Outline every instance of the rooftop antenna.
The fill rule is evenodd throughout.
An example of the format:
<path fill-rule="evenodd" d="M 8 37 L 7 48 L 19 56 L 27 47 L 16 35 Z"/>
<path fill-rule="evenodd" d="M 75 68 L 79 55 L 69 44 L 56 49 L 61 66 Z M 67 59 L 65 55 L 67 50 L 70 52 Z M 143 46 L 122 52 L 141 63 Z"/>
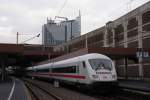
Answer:
<path fill-rule="evenodd" d="M 48 21 L 48 16 L 47 18 L 47 23 Z"/>
<path fill-rule="evenodd" d="M 79 17 L 81 17 L 81 13 L 79 8 Z"/>

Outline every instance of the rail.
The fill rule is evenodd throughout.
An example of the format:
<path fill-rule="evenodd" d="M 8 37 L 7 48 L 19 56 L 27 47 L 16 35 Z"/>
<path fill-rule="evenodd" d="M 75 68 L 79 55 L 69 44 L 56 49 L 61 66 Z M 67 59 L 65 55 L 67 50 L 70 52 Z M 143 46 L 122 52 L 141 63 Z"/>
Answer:
<path fill-rule="evenodd" d="M 29 80 L 25 79 L 23 79 L 24 82 L 28 89 L 31 94 L 31 96 L 32 100 L 43 100 L 43 97 L 42 99 L 40 95 L 42 95 L 40 94 L 45 95 L 45 98 L 48 98 L 44 100 L 50 100 L 48 99 L 53 100 L 53 99 L 56 100 L 61 100 L 63 99 L 58 96 L 54 94 L 50 91 L 42 86 L 43 85 L 37 84 Z M 42 93 L 37 93 L 40 91 Z"/>

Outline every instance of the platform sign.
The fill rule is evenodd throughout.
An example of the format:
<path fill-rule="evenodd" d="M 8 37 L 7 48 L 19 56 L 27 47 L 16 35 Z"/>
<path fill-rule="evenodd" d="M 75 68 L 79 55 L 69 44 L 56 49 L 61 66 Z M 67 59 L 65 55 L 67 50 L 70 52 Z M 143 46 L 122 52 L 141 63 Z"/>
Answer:
<path fill-rule="evenodd" d="M 149 57 L 149 52 L 143 51 L 140 51 L 136 52 L 137 59 L 138 58 L 145 58 Z"/>

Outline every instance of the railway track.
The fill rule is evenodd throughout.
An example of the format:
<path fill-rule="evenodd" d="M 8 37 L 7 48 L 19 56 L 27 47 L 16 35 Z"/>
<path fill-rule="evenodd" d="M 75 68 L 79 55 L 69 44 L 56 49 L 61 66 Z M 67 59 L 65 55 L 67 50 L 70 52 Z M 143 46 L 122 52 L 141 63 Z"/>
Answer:
<path fill-rule="evenodd" d="M 111 93 L 103 94 L 95 93 L 97 94 L 93 93 L 95 94 L 87 93 L 88 92 L 84 93 L 82 90 L 82 92 L 76 88 L 75 87 L 66 85 L 62 87 L 58 88 L 53 87 L 49 82 L 45 82 L 38 80 L 28 80 L 28 84 L 33 82 L 35 87 L 36 86 L 38 85 L 38 89 L 40 86 L 40 90 L 42 88 L 44 88 L 44 92 L 45 90 L 50 92 L 51 91 L 56 94 L 60 96 L 61 97 L 63 98 L 53 99 L 55 98 L 51 99 L 49 98 L 53 98 L 52 97 L 48 97 L 49 99 L 32 99 L 35 100 L 63 100 L 61 99 L 66 100 L 150 100 L 150 95 L 148 96 L 142 95 L 135 93 L 131 93 L 127 91 L 122 90 L 116 93 L 112 93 L 111 91 Z M 38 95 L 39 97 L 39 94 L 35 92 L 35 95 Z M 32 85 L 32 83 L 29 87 L 32 87 L 34 86 L 30 86 Z M 32 93 L 32 94 L 34 97 L 34 93 Z M 35 90 L 37 90 L 36 88 Z M 41 95 L 40 97 L 42 97 Z M 43 89 L 42 90 L 43 92 Z"/>
<path fill-rule="evenodd" d="M 143 99 L 139 98 L 139 99 L 136 98 L 136 99 L 132 97 L 129 96 L 129 98 L 126 94 L 126 96 L 122 95 L 117 94 L 119 95 L 116 94 L 116 95 L 107 94 L 109 95 L 96 95 L 91 97 L 94 97 L 98 100 L 147 100 L 147 99 Z M 148 99 L 148 100 L 149 100 L 150 99 Z"/>
<path fill-rule="evenodd" d="M 70 87 L 67 89 L 71 90 L 79 92 L 92 97 L 96 98 L 98 100 L 150 100 L 150 93 L 146 94 L 134 92 L 133 93 L 133 89 L 131 93 L 131 90 L 129 91 L 122 89 L 118 90 L 118 92 L 112 93 L 114 92 L 102 93 L 94 93 L 94 94 L 90 92 L 86 91 L 82 91 L 82 92 L 74 88 Z M 67 86 L 65 87 L 67 88 Z"/>
<path fill-rule="evenodd" d="M 102 95 L 104 94 L 98 95 L 99 94 L 94 95 L 90 95 L 101 100 L 150 100 L 150 95 L 139 94 L 134 92 L 130 92 L 122 90 L 122 91 L 117 92 L 117 93 L 108 94 Z"/>
<path fill-rule="evenodd" d="M 25 79 L 23 80 L 30 93 L 31 97 L 32 100 L 61 100 L 63 99 L 54 94 L 46 88 L 45 88 L 41 85 L 40 84 L 36 84 L 31 81 Z"/>

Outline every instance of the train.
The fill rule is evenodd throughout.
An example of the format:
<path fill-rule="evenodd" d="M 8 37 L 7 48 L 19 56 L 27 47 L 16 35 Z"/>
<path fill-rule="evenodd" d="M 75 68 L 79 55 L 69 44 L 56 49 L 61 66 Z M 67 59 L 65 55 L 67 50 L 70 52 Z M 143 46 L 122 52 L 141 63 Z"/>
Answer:
<path fill-rule="evenodd" d="M 82 87 L 84 87 L 92 89 L 97 88 L 95 89 L 101 88 L 101 89 L 117 87 L 118 82 L 117 80 L 117 76 L 114 64 L 112 60 L 108 57 L 104 55 L 96 53 L 91 53 L 87 54 L 75 57 L 68 59 L 63 60 L 54 62 L 50 62 L 45 64 L 38 65 L 26 68 L 27 74 L 27 76 L 31 77 L 44 79 L 44 78 L 55 81 L 60 82 L 71 84 Z"/>

